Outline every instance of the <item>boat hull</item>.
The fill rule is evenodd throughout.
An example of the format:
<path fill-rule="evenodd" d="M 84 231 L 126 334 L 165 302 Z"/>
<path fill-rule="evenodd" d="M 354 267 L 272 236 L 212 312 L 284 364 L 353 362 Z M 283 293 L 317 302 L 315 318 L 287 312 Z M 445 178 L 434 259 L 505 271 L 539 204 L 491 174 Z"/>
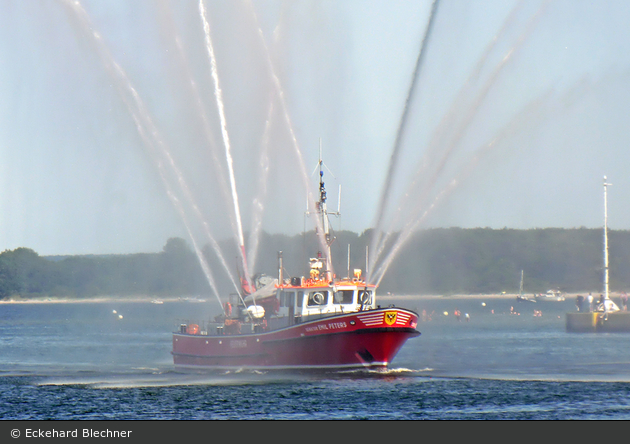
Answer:
<path fill-rule="evenodd" d="M 326 317 L 272 331 L 248 334 L 226 335 L 196 335 L 177 332 L 173 334 L 173 359 L 176 367 L 200 368 L 256 368 L 279 369 L 320 368 L 387 367 L 407 340 L 421 334 L 415 328 L 419 317 L 413 311 L 397 308 L 388 308 Z"/>

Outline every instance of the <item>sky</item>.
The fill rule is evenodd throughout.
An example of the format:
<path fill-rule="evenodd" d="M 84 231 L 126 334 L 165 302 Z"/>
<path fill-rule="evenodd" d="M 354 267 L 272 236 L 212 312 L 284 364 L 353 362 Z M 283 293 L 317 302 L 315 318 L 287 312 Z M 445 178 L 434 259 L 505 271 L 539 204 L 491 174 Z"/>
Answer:
<path fill-rule="evenodd" d="M 603 176 L 608 177 L 608 228 L 630 230 L 630 27 L 629 1 L 440 0 L 428 33 L 433 1 L 373 0 L 135 1 L 0 0 L 0 251 L 27 246 L 41 255 L 118 254 L 161 251 L 169 237 L 181 237 L 198 246 L 231 238 L 251 249 L 258 232 L 296 234 L 313 226 L 306 214 L 309 192 L 315 193 L 318 179 L 316 168 L 321 145 L 329 209 L 342 212 L 331 220 L 334 229 L 360 233 L 367 229 L 414 231 L 434 227 L 546 228 L 603 227 Z"/>

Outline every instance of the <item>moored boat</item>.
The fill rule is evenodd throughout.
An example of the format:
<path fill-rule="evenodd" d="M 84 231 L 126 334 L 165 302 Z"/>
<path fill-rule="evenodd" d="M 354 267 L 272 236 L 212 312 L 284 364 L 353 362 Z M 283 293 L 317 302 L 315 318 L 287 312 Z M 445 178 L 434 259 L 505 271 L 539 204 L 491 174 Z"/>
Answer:
<path fill-rule="evenodd" d="M 537 302 L 535 301 L 537 300 L 528 298 L 527 296 L 523 294 L 523 290 L 524 286 L 523 285 L 524 272 L 525 271 L 521 270 L 521 277 L 520 282 L 519 293 L 516 298 L 517 302 Z"/>
<path fill-rule="evenodd" d="M 380 368 L 387 367 L 407 340 L 421 334 L 416 330 L 418 314 L 410 310 L 393 306 L 383 307 L 376 304 L 376 286 L 367 282 L 362 269 L 355 269 L 352 276 L 337 279 L 332 272 L 330 249 L 332 238 L 330 234 L 321 156 L 319 166 L 320 170 L 319 199 L 316 206 L 326 247 L 326 255 L 321 252 L 309 259 L 307 276 L 285 277 L 283 273 L 282 253 L 278 252 L 278 278 L 254 279 L 244 279 L 242 293 L 234 296 L 224 304 L 224 313 L 202 330 L 198 324 L 183 324 L 172 334 L 174 366 L 182 368 L 332 369 L 339 368 Z"/>
<path fill-rule="evenodd" d="M 560 290 L 555 290 L 551 289 L 544 293 L 536 294 L 535 297 L 536 301 L 549 301 L 564 302 L 566 299 L 564 295 Z"/>

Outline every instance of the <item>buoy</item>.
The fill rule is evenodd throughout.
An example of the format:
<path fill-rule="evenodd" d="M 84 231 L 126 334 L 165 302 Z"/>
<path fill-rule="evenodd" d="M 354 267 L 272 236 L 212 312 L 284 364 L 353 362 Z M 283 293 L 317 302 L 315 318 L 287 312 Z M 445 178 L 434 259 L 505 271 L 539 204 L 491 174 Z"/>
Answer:
<path fill-rule="evenodd" d="M 120 320 L 121 319 L 123 318 L 123 315 L 120 315 L 118 316 Z"/>
<path fill-rule="evenodd" d="M 449 314 L 447 313 L 449 312 L 445 311 L 442 313 L 446 316 Z"/>
<path fill-rule="evenodd" d="M 485 307 L 486 305 L 485 301 L 484 303 L 483 301 L 481 305 Z"/>
<path fill-rule="evenodd" d="M 113 313 L 115 314 L 118 312 L 115 310 L 113 310 Z"/>

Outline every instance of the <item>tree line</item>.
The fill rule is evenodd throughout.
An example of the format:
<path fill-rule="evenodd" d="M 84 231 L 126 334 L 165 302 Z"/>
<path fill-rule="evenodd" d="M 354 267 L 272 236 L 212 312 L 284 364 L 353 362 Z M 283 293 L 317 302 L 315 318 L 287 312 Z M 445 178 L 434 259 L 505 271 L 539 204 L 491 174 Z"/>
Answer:
<path fill-rule="evenodd" d="M 197 259 L 183 239 L 171 238 L 166 243 L 161 253 L 143 253 L 123 255 L 83 255 L 60 257 L 42 257 L 30 248 L 20 248 L 5 251 L 0 254 L 0 300 L 17 296 L 26 297 L 60 296 L 74 298 L 82 298 L 109 295 L 177 295 L 194 294 L 204 289 L 205 280 Z"/>
<path fill-rule="evenodd" d="M 549 228 L 524 230 L 473 228 L 423 229 L 410 239 L 395 258 L 381 282 L 379 291 L 401 294 L 437 294 L 518 293 L 522 269 L 524 271 L 524 293 L 541 293 L 553 288 L 566 292 L 601 291 L 603 279 L 603 233 L 601 229 L 576 228 L 572 229 Z M 210 286 L 197 257 L 186 241 L 180 238 L 170 238 L 161 252 L 118 255 L 40 256 L 28 247 L 0 252 L 0 299 L 15 297 L 57 296 L 81 298 L 108 295 L 127 296 L 138 295 L 173 296 L 210 294 Z M 284 277 L 308 276 L 308 257 L 315 257 L 320 246 L 313 232 L 293 236 L 262 233 L 254 272 L 276 277 L 278 273 L 278 258 L 281 251 Z M 348 231 L 337 232 L 332 246 L 333 266 L 337 276 L 342 277 L 356 268 L 365 269 L 372 233 L 369 229 L 361 234 Z M 630 231 L 610 230 L 609 235 L 610 291 L 627 291 L 630 287 Z M 238 283 L 238 248 L 232 240 L 221 244 L 224 257 L 233 259 L 232 278 L 224 271 L 225 267 L 209 247 L 203 248 L 217 288 L 226 295 L 236 291 L 234 283 Z"/>

